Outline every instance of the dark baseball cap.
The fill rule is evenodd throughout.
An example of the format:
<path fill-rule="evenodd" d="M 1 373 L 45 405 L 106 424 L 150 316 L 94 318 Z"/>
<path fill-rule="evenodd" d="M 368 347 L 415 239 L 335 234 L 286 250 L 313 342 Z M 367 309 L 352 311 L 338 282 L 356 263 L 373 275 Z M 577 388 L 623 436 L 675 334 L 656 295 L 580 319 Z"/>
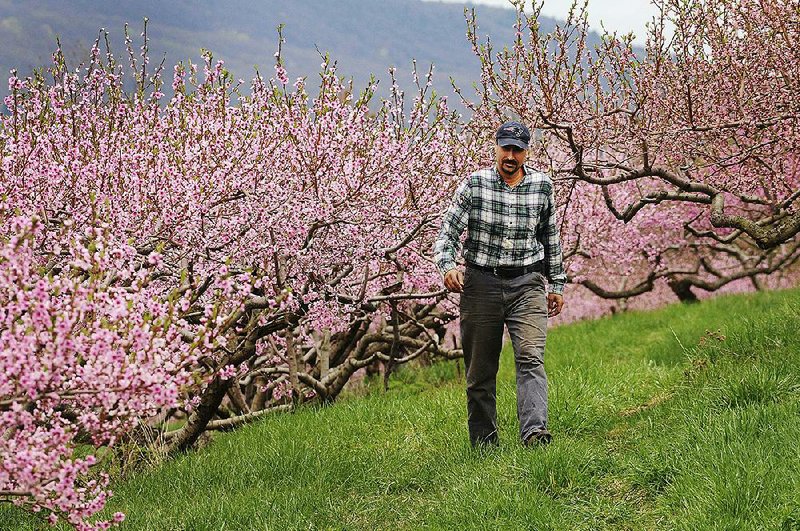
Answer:
<path fill-rule="evenodd" d="M 529 141 L 531 137 L 529 129 L 522 123 L 514 121 L 509 121 L 499 127 L 496 134 L 496 141 L 499 146 L 503 147 L 511 145 L 527 150 Z"/>

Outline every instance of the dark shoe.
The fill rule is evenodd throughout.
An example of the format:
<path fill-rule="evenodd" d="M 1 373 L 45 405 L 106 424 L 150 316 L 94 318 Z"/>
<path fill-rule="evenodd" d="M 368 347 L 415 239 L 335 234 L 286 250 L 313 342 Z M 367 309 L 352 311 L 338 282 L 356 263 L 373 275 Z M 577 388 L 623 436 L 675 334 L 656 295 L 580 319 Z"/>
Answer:
<path fill-rule="evenodd" d="M 524 447 L 529 447 L 544 446 L 548 444 L 552 441 L 552 436 L 548 430 L 544 429 L 533 433 L 523 442 Z"/>

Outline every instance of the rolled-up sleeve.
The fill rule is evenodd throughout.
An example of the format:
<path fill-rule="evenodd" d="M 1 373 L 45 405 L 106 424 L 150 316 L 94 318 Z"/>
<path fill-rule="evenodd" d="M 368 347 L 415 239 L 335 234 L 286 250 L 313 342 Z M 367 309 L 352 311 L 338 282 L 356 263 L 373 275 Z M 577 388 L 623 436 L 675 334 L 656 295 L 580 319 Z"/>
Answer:
<path fill-rule="evenodd" d="M 549 283 L 548 292 L 562 294 L 566 282 L 566 274 L 564 269 L 559 229 L 557 221 L 553 186 L 551 184 L 546 205 L 537 230 L 537 236 L 544 249 L 544 259 L 545 273 Z"/>
<path fill-rule="evenodd" d="M 442 275 L 456 267 L 456 256 L 461 247 L 460 238 L 467 226 L 471 204 L 471 196 L 470 179 L 467 179 L 459 185 L 454 194 L 450 205 L 444 215 L 439 233 L 434 245 L 434 258 L 437 266 Z"/>

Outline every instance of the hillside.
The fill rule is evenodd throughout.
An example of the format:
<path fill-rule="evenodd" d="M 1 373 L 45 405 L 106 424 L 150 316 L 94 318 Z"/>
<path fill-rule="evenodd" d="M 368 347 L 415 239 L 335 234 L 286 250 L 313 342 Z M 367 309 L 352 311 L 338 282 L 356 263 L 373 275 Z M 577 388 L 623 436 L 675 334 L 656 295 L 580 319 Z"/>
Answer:
<path fill-rule="evenodd" d="M 363 86 L 370 73 L 377 74 L 384 86 L 388 83 L 387 68 L 397 66 L 403 86 L 409 87 L 411 62 L 415 57 L 422 69 L 433 63 L 437 68 L 436 86 L 450 94 L 449 77 L 453 76 L 464 87 L 479 79 L 479 66 L 466 40 L 463 9 L 461 5 L 423 2 L 419 0 L 382 0 L 378 2 L 359 0 L 305 0 L 297 2 L 270 0 L 255 2 L 244 0 L 194 2 L 187 0 L 177 0 L 165 3 L 153 0 L 106 2 L 95 0 L 60 1 L 56 0 L 0 0 L 0 71 L 5 75 L 13 67 L 26 76 L 35 66 L 48 65 L 58 36 L 72 64 L 85 57 L 100 28 L 110 31 L 113 50 L 119 59 L 127 58 L 122 35 L 124 24 L 130 23 L 136 54 L 141 43 L 142 19 L 147 16 L 152 68 L 166 52 L 166 64 L 170 66 L 181 60 L 200 61 L 200 48 L 212 50 L 217 58 L 222 59 L 236 78 L 251 79 L 255 68 L 272 76 L 277 40 L 276 26 L 285 23 L 283 51 L 290 77 L 314 75 L 319 71 L 320 57 L 317 51 L 328 52 L 339 62 L 341 74 L 355 77 L 356 86 Z M 477 10 L 481 35 L 489 34 L 500 47 L 513 36 L 514 11 L 509 9 L 478 6 Z M 555 21 L 542 20 L 543 29 L 551 28 Z"/>
<path fill-rule="evenodd" d="M 800 436 L 800 340 L 796 332 L 800 315 L 800 290 L 721 297 L 690 306 L 676 305 L 654 312 L 632 313 L 555 328 L 550 335 L 546 362 L 550 378 L 552 446 L 542 449 L 524 449 L 516 440 L 512 362 L 506 351 L 499 386 L 500 448 L 473 452 L 466 440 L 462 384 L 454 364 L 438 364 L 418 376 L 402 371 L 387 395 L 378 390 L 363 398 L 354 397 L 322 409 L 304 409 L 292 415 L 276 416 L 231 434 L 221 435 L 206 448 L 118 484 L 108 510 L 128 513 L 123 529 L 645 529 L 796 529 L 800 522 L 800 462 L 795 445 Z M 33 518 L 0 510 L 6 529 L 34 529 Z"/>

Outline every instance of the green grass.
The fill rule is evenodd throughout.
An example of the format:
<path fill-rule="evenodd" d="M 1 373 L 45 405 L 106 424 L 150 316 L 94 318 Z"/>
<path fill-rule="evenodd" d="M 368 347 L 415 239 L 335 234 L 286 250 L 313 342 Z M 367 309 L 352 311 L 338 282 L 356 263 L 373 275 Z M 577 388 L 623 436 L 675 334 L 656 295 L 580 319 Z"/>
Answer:
<path fill-rule="evenodd" d="M 579 529 L 685 530 L 706 529 L 800 529 L 800 294 L 799 290 L 724 297 L 690 306 L 675 305 L 655 312 L 633 313 L 556 328 L 549 333 L 546 364 L 550 380 L 550 426 L 555 441 L 547 448 L 524 449 L 517 439 L 512 356 L 504 352 L 499 384 L 500 448 L 477 451 L 468 447 L 464 391 L 453 364 L 439 365 L 417 374 L 401 370 L 387 395 L 379 390 L 323 408 L 305 408 L 293 414 L 277 416 L 216 439 L 211 445 L 116 485 L 108 510 L 127 513 L 124 529 L 397 529 Z M 14 511 L 0 510 L 0 523 L 10 529 L 35 529 L 37 520 Z"/>

